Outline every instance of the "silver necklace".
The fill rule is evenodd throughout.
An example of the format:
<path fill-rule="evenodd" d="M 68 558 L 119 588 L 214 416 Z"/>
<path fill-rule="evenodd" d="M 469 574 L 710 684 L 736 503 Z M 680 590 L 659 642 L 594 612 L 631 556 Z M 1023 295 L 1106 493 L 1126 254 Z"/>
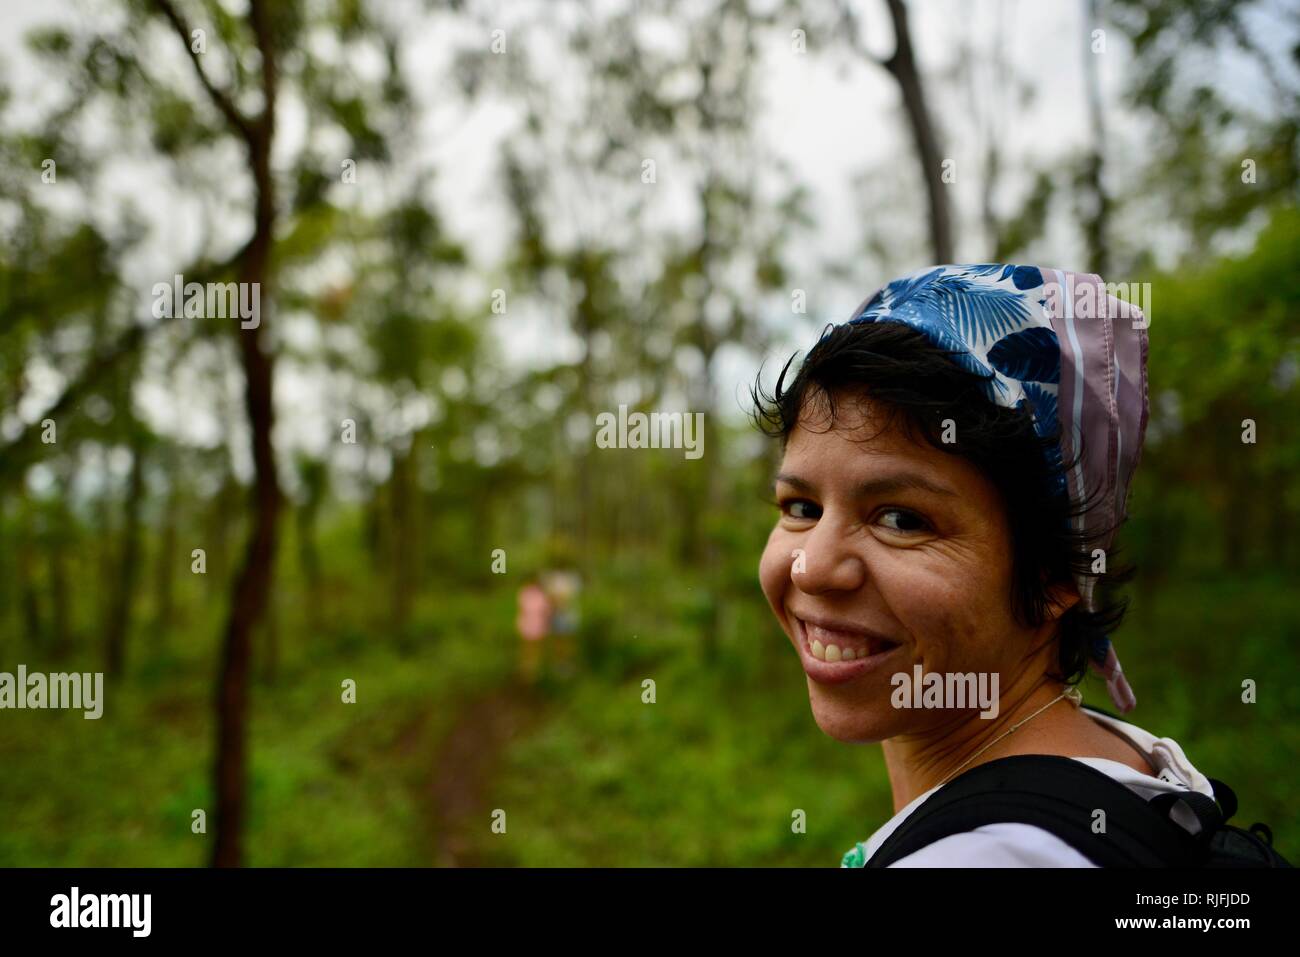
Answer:
<path fill-rule="evenodd" d="M 1013 733 L 1026 723 L 1049 708 L 1062 699 L 1068 699 L 1077 707 L 1082 703 L 1082 695 L 1077 687 L 1070 687 L 1059 696 L 1013 726 L 979 749 L 940 781 L 936 787 L 941 787 L 964 767 L 989 748 L 1007 736 Z"/>

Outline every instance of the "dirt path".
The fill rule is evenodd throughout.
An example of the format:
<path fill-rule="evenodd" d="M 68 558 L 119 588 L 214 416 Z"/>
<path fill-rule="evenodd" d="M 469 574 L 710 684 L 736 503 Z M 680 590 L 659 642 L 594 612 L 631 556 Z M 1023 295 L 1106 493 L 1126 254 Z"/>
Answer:
<path fill-rule="evenodd" d="M 512 684 L 494 689 L 462 705 L 455 723 L 446 736 L 435 758 L 428 792 L 434 837 L 433 865 L 444 867 L 485 865 L 480 850 L 490 833 L 491 787 L 506 747 L 540 720 L 545 709 L 541 696 L 534 689 Z"/>

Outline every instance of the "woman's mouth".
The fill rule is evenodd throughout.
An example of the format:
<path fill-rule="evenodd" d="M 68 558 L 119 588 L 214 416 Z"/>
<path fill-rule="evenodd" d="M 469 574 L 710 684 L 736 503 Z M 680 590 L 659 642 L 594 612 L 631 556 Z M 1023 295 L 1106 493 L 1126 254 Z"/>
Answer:
<path fill-rule="evenodd" d="M 825 684 L 839 684 L 876 670 L 900 647 L 899 643 L 874 633 L 847 624 L 816 619 L 805 619 L 791 615 L 795 622 L 801 661 L 807 674 L 815 681 Z"/>

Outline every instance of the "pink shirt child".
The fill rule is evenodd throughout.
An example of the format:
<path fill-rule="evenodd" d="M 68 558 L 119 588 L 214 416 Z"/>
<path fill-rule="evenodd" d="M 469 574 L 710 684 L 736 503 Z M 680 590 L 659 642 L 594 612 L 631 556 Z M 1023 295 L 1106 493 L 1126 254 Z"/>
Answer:
<path fill-rule="evenodd" d="M 535 584 L 528 584 L 520 590 L 518 598 L 519 611 L 516 621 L 517 628 L 523 640 L 534 641 L 544 638 L 548 631 L 551 611 L 550 602 L 543 589 Z"/>

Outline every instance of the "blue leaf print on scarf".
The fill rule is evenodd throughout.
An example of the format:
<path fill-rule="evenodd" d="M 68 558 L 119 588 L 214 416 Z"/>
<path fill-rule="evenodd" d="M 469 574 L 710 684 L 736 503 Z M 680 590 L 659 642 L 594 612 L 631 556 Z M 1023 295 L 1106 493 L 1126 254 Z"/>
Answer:
<path fill-rule="evenodd" d="M 943 267 L 939 267 L 911 277 L 906 277 L 892 281 L 883 290 L 885 303 L 892 311 L 900 305 L 911 301 L 915 298 L 934 282 L 943 275 L 944 271 Z"/>
<path fill-rule="evenodd" d="M 1057 383 L 1060 377 L 1060 351 L 1059 342 L 1054 332 L 1046 327 L 1034 327 L 1010 335 L 1000 340 L 988 351 L 987 358 L 992 366 L 1009 379 Z"/>
<path fill-rule="evenodd" d="M 875 292 L 871 298 L 864 305 L 861 312 L 848 321 L 851 324 L 863 321 L 868 321 L 872 313 L 877 310 L 883 301 L 886 290 L 884 287 Z"/>
<path fill-rule="evenodd" d="M 933 318 L 914 314 L 912 310 L 905 309 L 878 320 L 900 322 L 925 334 L 934 345 L 947 352 L 952 360 L 963 369 L 987 379 L 983 386 L 986 397 L 995 404 L 1003 404 L 1002 400 L 1007 391 L 1006 387 L 995 375 L 991 369 L 971 353 L 964 342 L 959 339 L 942 323 Z"/>
<path fill-rule="evenodd" d="M 1027 319 L 1028 311 L 1023 298 L 1019 293 L 976 282 L 970 277 L 947 273 L 940 267 L 918 275 L 891 282 L 872 299 L 858 319 L 868 319 L 887 309 L 887 315 L 911 322 L 919 328 L 929 329 L 937 320 L 948 326 L 957 338 L 981 344 L 1009 333 Z"/>
<path fill-rule="evenodd" d="M 892 309 L 894 303 L 910 298 L 911 294 L 921 286 L 930 281 L 944 271 L 943 266 L 925 273 L 918 273 L 917 276 L 900 278 L 880 287 L 862 309 L 862 314 L 849 321 L 856 322 L 870 321 L 881 317 L 877 314 L 883 309 Z"/>
<path fill-rule="evenodd" d="M 1056 394 L 1033 382 L 1023 382 L 1022 388 L 1033 412 L 1039 436 L 1044 436 L 1054 433 L 1058 428 L 1058 404 Z"/>
<path fill-rule="evenodd" d="M 964 273 L 971 276 L 986 277 L 1000 272 L 997 281 L 1003 281 L 1019 267 L 1001 264 L 976 264 L 962 267 Z"/>
<path fill-rule="evenodd" d="M 1044 387 L 1033 382 L 1025 382 L 1021 385 L 1034 416 L 1036 433 L 1042 438 L 1056 435 L 1059 427 L 1057 395 Z M 1059 442 L 1053 442 L 1046 453 L 1052 486 L 1056 494 L 1066 494 L 1067 484 L 1062 453 Z"/>
<path fill-rule="evenodd" d="M 1022 290 L 1037 288 L 1043 285 L 1042 273 L 1037 267 L 1029 266 L 1016 266 L 1012 272 L 1013 283 L 1017 289 Z"/>
<path fill-rule="evenodd" d="M 875 293 L 863 308 L 861 313 L 849 322 L 871 321 L 887 316 L 892 311 L 895 303 L 905 301 L 911 297 L 915 289 L 928 282 L 943 272 L 943 268 L 937 268 L 910 278 L 906 277 L 891 281 Z"/>
<path fill-rule="evenodd" d="M 892 281 L 877 293 L 853 322 L 890 320 L 901 322 L 924 333 L 966 370 L 987 378 L 984 388 L 989 400 L 1001 405 L 1008 389 L 982 361 L 971 354 L 970 343 L 999 337 L 1022 323 L 1028 316 L 1027 308 L 1018 293 L 978 283 L 971 278 L 947 273 L 943 266 Z"/>
<path fill-rule="evenodd" d="M 1027 320 L 1028 312 L 1022 296 L 1016 292 L 973 282 L 967 278 L 955 275 L 938 276 L 924 288 L 917 291 L 912 298 L 918 308 L 934 309 L 961 338 L 978 344 L 994 340 L 1015 330 Z"/>

